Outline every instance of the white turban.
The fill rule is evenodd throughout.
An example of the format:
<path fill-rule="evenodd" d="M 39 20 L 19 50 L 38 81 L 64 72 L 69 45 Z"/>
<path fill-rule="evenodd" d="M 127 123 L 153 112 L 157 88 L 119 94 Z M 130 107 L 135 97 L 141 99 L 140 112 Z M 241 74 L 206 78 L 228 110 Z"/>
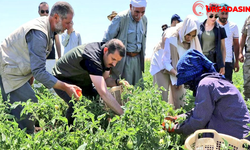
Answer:
<path fill-rule="evenodd" d="M 130 4 L 134 7 L 146 7 L 147 3 L 147 1 L 145 0 L 131 0 L 131 3 Z"/>

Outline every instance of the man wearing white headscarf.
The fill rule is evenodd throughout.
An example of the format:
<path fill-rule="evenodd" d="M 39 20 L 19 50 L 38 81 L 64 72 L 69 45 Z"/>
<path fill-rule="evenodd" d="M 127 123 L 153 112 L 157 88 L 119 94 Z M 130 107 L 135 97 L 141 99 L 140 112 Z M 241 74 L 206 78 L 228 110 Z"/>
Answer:
<path fill-rule="evenodd" d="M 144 15 L 147 3 L 147 0 L 131 0 L 130 5 L 130 9 L 119 13 L 112 21 L 109 27 L 107 32 L 106 32 L 102 41 L 106 42 L 113 38 L 117 38 L 121 40 L 124 44 L 126 48 L 126 55 L 116 66 L 112 68 L 111 73 L 112 78 L 118 79 L 120 76 L 133 85 L 137 84 L 142 77 L 142 72 L 144 72 L 144 60 L 146 44 L 147 24 L 147 19 Z"/>
<path fill-rule="evenodd" d="M 174 105 L 175 109 L 179 108 L 184 105 L 184 98 L 185 90 L 183 86 L 176 86 L 177 77 L 176 79 L 177 72 L 176 69 L 177 63 L 180 57 L 189 49 L 195 49 L 201 52 L 201 49 L 198 37 L 197 36 L 199 32 L 199 20 L 194 15 L 189 15 L 183 22 L 179 23 L 174 27 L 168 29 L 164 32 L 162 44 L 157 47 L 163 45 L 161 49 L 155 51 L 151 61 L 150 72 L 153 76 L 154 84 L 157 83 L 159 87 L 163 86 L 167 91 L 162 91 L 163 100 L 164 100 Z M 169 86 L 170 88 L 170 97 L 168 97 Z"/>

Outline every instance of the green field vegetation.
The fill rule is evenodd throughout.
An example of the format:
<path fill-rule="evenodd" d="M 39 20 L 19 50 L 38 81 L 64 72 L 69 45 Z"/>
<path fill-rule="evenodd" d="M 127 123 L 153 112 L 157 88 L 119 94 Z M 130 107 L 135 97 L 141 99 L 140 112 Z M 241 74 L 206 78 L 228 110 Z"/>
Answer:
<path fill-rule="evenodd" d="M 188 91 L 186 96 L 187 98 L 187 105 L 183 109 L 173 110 L 172 106 L 161 100 L 161 95 L 157 88 L 152 86 L 152 77 L 149 72 L 150 62 L 146 61 L 146 71 L 144 75 L 144 91 L 138 88 L 128 89 L 124 89 L 123 96 L 124 99 L 130 99 L 124 107 L 124 115 L 120 116 L 116 116 L 113 112 L 104 110 L 103 105 L 97 100 L 89 100 L 84 98 L 75 104 L 75 108 L 74 117 L 76 118 L 73 126 L 69 128 L 64 114 L 67 107 L 66 103 L 43 86 L 35 88 L 39 102 L 37 103 L 32 103 L 29 101 L 26 103 L 18 103 L 13 105 L 8 109 L 1 99 L 0 104 L 0 149 L 25 150 L 62 149 L 68 150 L 85 149 L 121 150 L 126 149 L 138 149 L 142 150 L 149 149 L 171 149 L 175 150 L 182 149 L 186 137 L 176 134 L 166 132 L 162 132 L 162 123 L 165 117 L 170 115 L 173 116 L 190 110 L 193 106 L 193 101 L 192 92 Z M 32 114 L 32 119 L 36 120 L 36 125 L 40 126 L 42 130 L 32 135 L 27 135 L 24 130 L 20 130 L 12 115 L 9 115 L 10 109 L 14 108 L 19 104 L 24 106 L 22 113 L 24 115 L 30 113 Z M 239 89 L 242 94 L 243 90 L 243 84 L 242 67 L 239 73 L 235 73 L 233 79 L 235 86 Z M 110 117 L 112 120 L 108 121 Z M 248 108 L 250 106 L 248 102 Z"/>

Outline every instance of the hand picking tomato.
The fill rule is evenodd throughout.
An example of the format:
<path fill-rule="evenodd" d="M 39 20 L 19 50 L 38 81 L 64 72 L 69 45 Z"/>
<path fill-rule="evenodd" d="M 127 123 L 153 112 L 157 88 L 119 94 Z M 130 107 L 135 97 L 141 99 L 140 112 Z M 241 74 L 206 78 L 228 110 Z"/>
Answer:
<path fill-rule="evenodd" d="M 76 92 L 79 97 L 80 100 L 82 98 L 82 94 L 81 90 L 76 89 Z"/>

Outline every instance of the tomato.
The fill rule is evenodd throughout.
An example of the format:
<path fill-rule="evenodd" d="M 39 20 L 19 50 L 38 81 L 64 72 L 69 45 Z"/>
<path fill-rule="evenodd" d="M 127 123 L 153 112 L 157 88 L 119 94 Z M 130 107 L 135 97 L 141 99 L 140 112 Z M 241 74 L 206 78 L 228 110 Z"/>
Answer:
<path fill-rule="evenodd" d="M 167 133 L 163 130 L 159 130 L 161 131 L 158 131 L 158 135 L 161 137 L 162 137 Z"/>
<path fill-rule="evenodd" d="M 130 139 L 127 143 L 127 148 L 129 149 L 133 149 L 133 143 Z"/>
<path fill-rule="evenodd" d="M 59 106 L 57 105 L 55 105 L 55 109 L 58 110 L 59 108 Z"/>
<path fill-rule="evenodd" d="M 79 99 L 82 99 L 82 94 L 81 90 L 78 90 L 77 88 L 76 92 L 79 97 Z"/>
<path fill-rule="evenodd" d="M 159 141 L 159 145 L 164 145 L 165 144 L 164 139 L 160 139 Z"/>
<path fill-rule="evenodd" d="M 79 97 L 83 96 L 82 95 L 82 94 L 81 90 L 78 90 L 77 88 L 76 92 Z"/>

